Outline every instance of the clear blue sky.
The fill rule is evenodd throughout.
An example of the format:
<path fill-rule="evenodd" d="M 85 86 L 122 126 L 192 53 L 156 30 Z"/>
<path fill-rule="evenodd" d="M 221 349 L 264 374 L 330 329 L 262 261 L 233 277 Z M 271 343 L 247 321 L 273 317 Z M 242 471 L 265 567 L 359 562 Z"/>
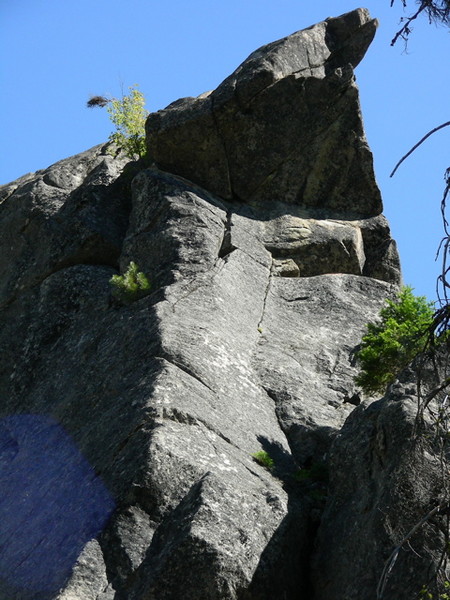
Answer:
<path fill-rule="evenodd" d="M 154 111 L 183 96 L 194 96 L 214 88 L 256 48 L 330 16 L 336 16 L 362 5 L 348 0 L 165 0 L 76 0 L 0 0 L 0 124 L 3 140 L 0 158 L 0 185 L 105 141 L 112 130 L 106 111 L 85 109 L 85 102 L 91 94 L 121 95 L 121 90 L 137 83 L 147 99 L 147 109 Z M 424 18 L 417 23 L 406 54 L 401 43 L 391 49 L 389 42 L 397 30 L 403 11 L 400 0 L 390 9 L 390 0 L 368 0 L 363 4 L 381 21 L 377 37 L 356 72 L 368 140 L 374 154 L 376 174 L 393 234 L 399 245 L 405 282 L 413 286 L 416 292 L 435 300 L 435 282 L 440 266 L 433 260 L 442 234 L 439 210 L 445 169 L 450 165 L 449 153 L 450 127 L 437 133 L 404 164 L 392 180 L 388 174 L 401 156 L 430 129 L 450 119 L 448 100 L 450 88 L 449 65 L 450 36 L 447 29 L 428 24 Z"/>

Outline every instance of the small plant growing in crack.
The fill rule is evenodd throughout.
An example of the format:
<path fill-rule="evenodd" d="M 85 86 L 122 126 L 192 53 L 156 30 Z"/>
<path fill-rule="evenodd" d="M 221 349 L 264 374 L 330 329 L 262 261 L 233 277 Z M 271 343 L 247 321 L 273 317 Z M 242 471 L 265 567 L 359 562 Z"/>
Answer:
<path fill-rule="evenodd" d="M 329 472 L 328 465 L 323 462 L 319 461 L 317 462 L 313 462 L 307 467 L 300 468 L 293 473 L 293 479 L 297 484 L 305 495 L 311 500 L 316 508 L 323 509 L 327 496 L 327 492 L 329 480 Z"/>
<path fill-rule="evenodd" d="M 433 594 L 430 590 L 425 584 L 419 592 L 419 600 L 450 600 L 450 583 L 447 579 L 442 584 L 445 591 L 444 591 L 438 595 Z"/>
<path fill-rule="evenodd" d="M 144 273 L 140 271 L 136 263 L 131 261 L 127 269 L 123 275 L 113 275 L 110 280 L 111 289 L 113 297 L 121 304 L 127 305 L 149 294 L 151 286 L 147 277 Z"/>
<path fill-rule="evenodd" d="M 256 462 L 270 471 L 274 468 L 275 464 L 274 460 L 273 459 L 269 454 L 269 453 L 263 450 L 261 450 L 251 455 Z"/>
<path fill-rule="evenodd" d="M 115 125 L 116 131 L 110 135 L 109 140 L 116 145 L 118 149 L 123 150 L 126 156 L 131 159 L 142 158 L 146 156 L 145 131 L 145 122 L 149 113 L 145 108 L 145 98 L 136 85 L 129 87 L 130 93 L 124 96 L 120 99 L 101 96 L 92 96 L 87 103 L 87 107 L 91 108 L 98 107 L 105 107 L 113 124 Z"/>
<path fill-rule="evenodd" d="M 323 483 L 328 483 L 329 473 L 327 465 L 321 462 L 317 462 L 312 464 L 310 468 L 303 468 L 298 470 L 295 474 L 295 479 L 302 482 Z"/>

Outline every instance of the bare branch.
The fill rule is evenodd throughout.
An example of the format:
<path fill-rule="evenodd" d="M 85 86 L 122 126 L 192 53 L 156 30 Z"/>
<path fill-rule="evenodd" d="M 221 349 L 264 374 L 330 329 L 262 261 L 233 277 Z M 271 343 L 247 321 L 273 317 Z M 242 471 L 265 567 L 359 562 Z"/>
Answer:
<path fill-rule="evenodd" d="M 426 397 L 423 402 L 421 407 L 420 408 L 418 417 L 419 416 L 420 417 L 431 401 L 432 399 L 436 397 L 436 395 L 442 391 L 450 385 L 450 378 L 447 378 L 437 387 L 430 392 Z"/>
<path fill-rule="evenodd" d="M 406 21 L 402 28 L 398 31 L 394 37 L 391 42 L 391 46 L 394 46 L 397 41 L 399 37 L 401 37 L 406 40 L 407 37 L 411 31 L 410 26 L 411 22 L 417 18 L 421 12 L 425 9 L 426 5 L 422 4 L 418 10 L 412 16 L 402 20 Z M 392 7 L 392 2 L 391 5 Z"/>
<path fill-rule="evenodd" d="M 390 175 L 392 178 L 398 168 L 402 163 L 407 158 L 429 137 L 433 134 L 441 129 L 450 125 L 450 121 L 446 121 L 448 122 L 444 123 L 430 131 L 402 157 L 393 170 Z"/>
<path fill-rule="evenodd" d="M 412 15 L 409 17 L 403 18 L 399 21 L 404 23 L 403 27 L 397 33 L 391 42 L 391 46 L 394 46 L 400 36 L 407 44 L 408 37 L 412 31 L 410 25 L 424 10 L 427 15 L 430 23 L 432 22 L 439 23 L 446 25 L 450 24 L 450 0 L 417 0 L 417 4 L 419 4 L 419 9 Z M 407 0 L 400 0 L 404 9 L 407 7 Z M 396 0 L 391 0 L 390 5 L 392 7 Z"/>
<path fill-rule="evenodd" d="M 377 600 L 382 600 L 389 575 L 393 567 L 404 544 L 415 534 L 417 530 L 433 516 L 441 510 L 447 507 L 440 504 L 435 507 L 417 523 L 414 526 L 407 534 L 397 547 L 395 548 L 386 562 L 377 587 Z"/>
<path fill-rule="evenodd" d="M 447 288 L 450 288 L 450 285 L 447 279 L 448 272 L 450 267 L 447 266 L 447 259 L 450 252 L 450 240 L 449 223 L 446 217 L 446 206 L 447 198 L 450 192 L 450 168 L 448 168 L 445 173 L 444 178 L 446 184 L 441 202 L 441 214 L 445 236 L 439 246 L 437 256 L 437 258 L 442 251 L 442 272 L 437 281 L 437 288 L 438 298 L 441 303 L 445 302 L 446 307 L 449 305 L 449 301 L 447 293 Z M 442 288 L 444 300 L 440 297 L 439 286 L 440 284 Z M 441 328 L 444 330 L 448 329 L 448 319 L 445 324 L 445 328 Z"/>

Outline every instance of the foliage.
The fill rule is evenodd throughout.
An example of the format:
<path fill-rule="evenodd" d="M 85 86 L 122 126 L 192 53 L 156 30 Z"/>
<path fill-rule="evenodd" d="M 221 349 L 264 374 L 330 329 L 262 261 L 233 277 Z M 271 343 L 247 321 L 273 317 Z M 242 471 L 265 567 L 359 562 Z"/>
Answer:
<path fill-rule="evenodd" d="M 450 600 L 450 582 L 446 579 L 443 584 L 444 591 L 436 596 L 429 590 L 428 586 L 424 585 L 419 593 L 419 600 L 434 600 L 436 597 L 436 600 Z"/>
<path fill-rule="evenodd" d="M 256 462 L 257 462 L 262 466 L 268 469 L 268 470 L 272 470 L 273 469 L 275 464 L 274 461 L 268 453 L 268 452 L 262 450 L 252 454 L 252 456 Z"/>
<path fill-rule="evenodd" d="M 309 481 L 315 483 L 328 483 L 329 476 L 328 467 L 325 463 L 318 462 L 312 464 L 310 468 L 305 468 L 299 469 L 295 475 L 295 478 L 299 481 Z"/>
<path fill-rule="evenodd" d="M 139 271 L 137 264 L 131 261 L 127 269 L 123 275 L 113 275 L 110 281 L 113 296 L 120 304 L 129 304 L 149 294 L 151 286 L 145 274 Z"/>
<path fill-rule="evenodd" d="M 144 157 L 146 153 L 145 136 L 145 123 L 148 113 L 145 108 L 145 99 L 143 94 L 137 89 L 137 85 L 129 87 L 130 93 L 124 96 L 120 99 L 113 98 L 109 99 L 102 96 L 94 96 L 89 99 L 87 103 L 88 107 L 106 107 L 111 120 L 116 127 L 116 131 L 110 135 L 110 141 L 117 145 L 119 149 L 123 150 L 128 158 L 132 159 Z"/>
<path fill-rule="evenodd" d="M 399 293 L 397 301 L 387 300 L 387 304 L 380 312 L 380 322 L 367 324 L 367 334 L 363 336 L 361 347 L 356 353 L 356 357 L 360 364 L 361 372 L 354 380 L 367 393 L 383 392 L 386 388 L 396 377 L 399 372 L 411 362 L 414 357 L 422 351 L 432 323 L 433 312 L 432 303 L 427 301 L 425 297 L 417 297 L 413 295 L 411 287 L 406 287 Z"/>
<path fill-rule="evenodd" d="M 447 578 L 449 553 L 448 543 L 450 538 L 448 471 L 448 445 L 450 429 L 448 406 L 450 378 L 448 376 L 448 359 L 449 345 L 439 347 L 439 354 L 443 354 L 447 364 L 440 375 L 441 382 L 430 391 L 426 386 L 422 387 L 423 377 L 419 368 L 416 372 L 418 409 L 416 419 L 416 435 L 422 429 L 424 412 L 427 408 L 428 422 L 432 424 L 429 436 L 439 448 L 438 456 L 442 472 L 441 488 L 442 496 L 431 511 L 413 527 L 408 534 L 396 548 L 386 563 L 377 588 L 377 598 L 382 599 L 387 579 L 393 568 L 399 552 L 421 525 L 433 518 L 443 515 L 433 526 L 443 532 L 445 540 L 438 560 L 433 560 L 433 569 L 428 569 L 431 575 L 429 585 L 423 585 L 418 597 L 422 600 L 450 600 L 450 583 Z M 450 220 L 447 214 L 447 200 L 450 195 L 450 167 L 444 174 L 445 186 L 441 204 L 441 213 L 444 231 L 444 236 L 439 246 L 438 253 L 442 258 L 442 267 L 437 286 L 440 307 L 434 314 L 425 337 L 418 332 L 416 339 L 419 350 L 423 350 L 431 357 L 434 368 L 440 360 L 436 361 L 439 356 L 436 352 L 436 341 L 448 341 L 450 337 L 450 298 L 448 292 L 450 288 Z M 391 45 L 402 39 L 406 48 L 409 37 L 412 32 L 415 19 L 426 14 L 430 22 L 450 27 L 450 0 L 414 0 L 416 11 L 401 19 L 402 26 L 393 38 Z M 391 174 L 391 178 L 402 162 L 435 132 L 450 125 L 450 120 L 431 130 L 402 157 Z M 412 5 L 412 0 L 390 0 L 391 6 L 397 1 L 405 7 Z"/>
<path fill-rule="evenodd" d="M 123 149 L 129 158 L 139 157 L 143 157 L 146 151 L 145 142 L 145 121 L 148 113 L 145 109 L 145 99 L 142 93 L 135 86 L 130 88 L 130 94 L 125 96 L 120 100 L 116 99 L 112 99 L 107 107 L 108 112 L 111 120 L 116 127 L 117 131 L 110 135 L 110 140 Z"/>

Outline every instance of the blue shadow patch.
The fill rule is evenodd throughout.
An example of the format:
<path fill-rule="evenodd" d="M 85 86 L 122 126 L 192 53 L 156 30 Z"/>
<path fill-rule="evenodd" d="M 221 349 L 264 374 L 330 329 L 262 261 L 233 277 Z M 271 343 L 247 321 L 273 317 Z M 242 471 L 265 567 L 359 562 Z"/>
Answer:
<path fill-rule="evenodd" d="M 9 589 L 11 594 L 19 598 L 46 598 L 65 584 L 78 557 L 85 544 L 99 534 L 115 507 L 114 502 L 105 486 L 62 427 L 51 418 L 40 415 L 11 415 L 0 421 L 0 589 Z"/>

